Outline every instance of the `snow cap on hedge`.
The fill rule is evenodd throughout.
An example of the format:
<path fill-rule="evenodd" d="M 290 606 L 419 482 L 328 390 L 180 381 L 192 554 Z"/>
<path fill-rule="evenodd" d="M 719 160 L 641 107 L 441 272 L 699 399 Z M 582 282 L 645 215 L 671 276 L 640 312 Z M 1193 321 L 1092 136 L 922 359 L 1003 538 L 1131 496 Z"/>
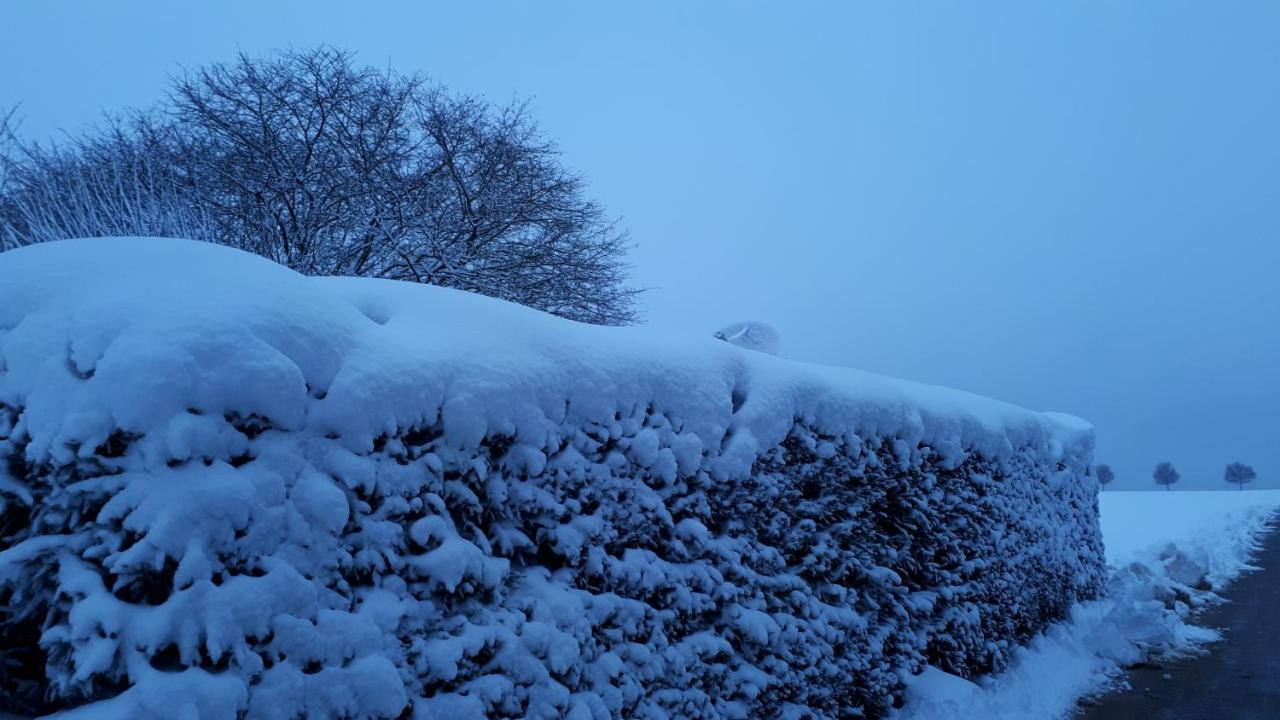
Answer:
<path fill-rule="evenodd" d="M 959 455 L 973 450 L 995 458 L 1015 446 L 1057 442 L 1064 457 L 1075 461 L 1091 449 L 1092 431 L 1073 417 L 1035 413 L 969 393 L 892 379 L 853 370 L 802 364 L 739 349 L 695 334 L 684 336 L 643 328 L 610 328 L 574 323 L 505 302 L 445 288 L 370 279 L 305 277 L 268 260 L 214 244 L 155 238 L 79 239 L 28 247 L 0 255 L 0 348 L 7 370 L 0 378 L 0 403 L 23 407 L 35 457 L 67 453 L 70 446 L 96 448 L 113 428 L 149 434 L 163 429 L 180 456 L 183 438 L 203 431 L 185 416 L 191 411 L 267 416 L 277 427 L 340 435 L 351 448 L 367 448 L 378 435 L 433 422 L 443 408 L 447 434 L 462 446 L 494 433 L 535 436 L 573 411 L 587 417 L 621 407 L 650 404 L 687 421 L 686 428 L 707 441 L 731 434 L 741 457 L 725 457 L 716 470 L 729 476 L 745 473 L 754 450 L 776 445 L 799 417 L 834 435 L 894 436 Z"/>

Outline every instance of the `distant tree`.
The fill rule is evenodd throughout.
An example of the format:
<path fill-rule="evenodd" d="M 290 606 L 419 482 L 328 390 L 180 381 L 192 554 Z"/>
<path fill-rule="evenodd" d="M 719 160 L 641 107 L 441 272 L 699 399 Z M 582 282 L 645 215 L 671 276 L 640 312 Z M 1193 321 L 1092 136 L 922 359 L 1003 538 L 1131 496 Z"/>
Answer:
<path fill-rule="evenodd" d="M 1225 482 L 1235 484 L 1243 491 L 1243 485 L 1252 481 L 1256 478 L 1256 473 L 1251 466 L 1238 462 L 1234 462 L 1227 465 L 1224 475 Z"/>
<path fill-rule="evenodd" d="M 107 126 L 53 146 L 25 144 L 4 156 L 0 194 L 0 249 L 63 238 L 114 235 L 179 235 L 233 246 L 271 258 L 306 274 L 372 276 L 454 287 L 517 302 L 572 319 L 599 324 L 623 324 L 634 320 L 635 292 L 626 285 L 628 237 L 584 192 L 584 179 L 563 166 L 558 148 L 545 137 L 522 101 L 496 106 L 476 97 L 452 93 L 417 76 L 355 65 L 351 52 L 320 48 L 279 53 L 262 59 L 241 54 L 234 62 L 197 68 L 176 79 L 167 100 L 151 109 L 108 121 Z"/>
<path fill-rule="evenodd" d="M 1167 462 L 1160 462 L 1156 467 L 1153 473 L 1153 477 L 1156 483 L 1164 486 L 1166 490 L 1170 490 L 1172 485 L 1176 483 L 1180 479 L 1180 475 L 1171 463 Z"/>
<path fill-rule="evenodd" d="M 1105 487 L 1111 483 L 1114 479 L 1114 474 L 1109 465 L 1101 464 L 1095 467 L 1095 474 L 1100 485 Z"/>

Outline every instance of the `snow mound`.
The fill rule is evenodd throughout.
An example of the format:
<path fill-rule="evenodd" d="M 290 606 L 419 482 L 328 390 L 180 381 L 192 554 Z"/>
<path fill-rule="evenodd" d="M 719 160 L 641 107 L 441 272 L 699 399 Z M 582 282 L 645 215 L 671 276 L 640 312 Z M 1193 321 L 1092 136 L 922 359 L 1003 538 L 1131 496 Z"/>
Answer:
<path fill-rule="evenodd" d="M 717 439 L 733 430 L 741 446 L 772 447 L 788 433 L 793 413 L 840 434 L 856 429 L 947 449 L 958 457 L 968 450 L 999 457 L 1011 446 L 1044 444 L 1061 431 L 1083 436 L 1080 427 L 967 393 L 890 379 L 852 370 L 819 367 L 765 357 L 692 336 L 678 339 L 642 328 L 610 328 L 572 323 L 520 306 L 450 289 L 370 279 L 305 277 L 262 258 L 215 245 L 174 240 L 133 238 L 58 242 L 14 250 L 2 256 L 4 303 L 0 307 L 6 367 L 0 398 L 24 404 L 32 455 L 65 459 L 68 445 L 95 448 L 114 427 L 131 433 L 153 430 L 190 410 L 269 417 L 278 428 L 338 434 L 350 449 L 369 448 L 375 438 L 399 428 L 431 424 L 443 413 L 449 439 L 472 444 L 487 434 L 535 435 L 547 420 L 564 416 L 566 404 L 588 413 L 631 404 L 659 404 L 701 438 Z"/>
<path fill-rule="evenodd" d="M 902 695 L 904 677 L 930 664 L 968 677 L 1002 667 L 1020 643 L 1100 591 L 1103 576 L 1089 425 L 1070 417 L 1035 413 L 969 394 L 845 370 L 794 363 L 706 338 L 582 325 L 460 291 L 365 279 L 307 278 L 262 259 L 219 246 L 164 239 L 98 239 L 32 246 L 0 255 L 0 600 L 0 660 L 16 670 L 0 678 L 0 709 L 101 717 L 627 717 L 878 717 Z"/>
<path fill-rule="evenodd" d="M 774 355 L 779 354 L 781 345 L 780 336 L 776 329 L 769 325 L 754 321 L 744 321 L 729 325 L 714 333 L 713 337 L 740 347 Z"/>

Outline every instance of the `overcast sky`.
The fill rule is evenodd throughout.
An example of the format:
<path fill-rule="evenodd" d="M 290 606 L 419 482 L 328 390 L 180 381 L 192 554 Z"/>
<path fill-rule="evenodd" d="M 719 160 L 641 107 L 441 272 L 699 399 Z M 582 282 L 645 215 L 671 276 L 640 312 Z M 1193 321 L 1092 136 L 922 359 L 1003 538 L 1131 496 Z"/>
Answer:
<path fill-rule="evenodd" d="M 1280 2 L 1242 2 L 752 3 L 588 3 L 66 2 L 10 0 L 0 5 L 0 106 L 20 102 L 24 133 L 37 137 L 78 130 L 108 109 L 150 104 L 181 67 L 284 47 L 326 43 L 355 50 L 364 63 L 426 73 L 451 87 L 499 101 L 524 96 L 598 199 L 633 233 L 635 283 L 652 288 L 642 300 L 648 323 L 710 331 L 739 318 L 769 321 L 781 330 L 786 356 L 960 387 L 1035 408 L 1072 412 L 1096 423 L 1099 461 L 1115 466 L 1119 487 L 1148 488 L 1154 462 L 1171 459 L 1184 473 L 1181 487 L 1218 488 L 1226 461 L 1253 462 L 1262 486 L 1280 487 L 1280 299 Z"/>

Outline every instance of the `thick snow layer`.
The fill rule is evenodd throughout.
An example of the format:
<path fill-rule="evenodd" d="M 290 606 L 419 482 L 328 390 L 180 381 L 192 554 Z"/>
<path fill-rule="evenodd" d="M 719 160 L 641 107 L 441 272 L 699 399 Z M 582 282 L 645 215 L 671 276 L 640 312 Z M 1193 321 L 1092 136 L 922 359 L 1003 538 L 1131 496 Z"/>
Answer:
<path fill-rule="evenodd" d="M 1056 442 L 1067 452 L 1091 441 L 1089 428 L 975 395 L 848 370 L 788 362 L 697 336 L 674 338 L 640 328 L 607 328 L 573 323 L 515 305 L 449 289 L 378 280 L 304 277 L 267 260 L 214 245 L 162 239 L 72 240 L 24 248 L 0 256 L 0 322 L 6 371 L 0 379 L 0 401 L 25 407 L 32 461 L 100 445 L 113 427 L 139 432 L 167 427 L 172 454 L 180 455 L 192 421 L 169 427 L 191 407 L 212 414 L 232 411 L 272 418 L 278 427 L 339 434 L 352 448 L 369 448 L 375 438 L 398 428 L 430 424 L 444 406 L 446 432 L 464 444 L 490 433 L 535 434 L 548 419 L 600 405 L 653 403 L 691 423 L 686 427 L 705 440 L 733 432 L 740 459 L 782 441 L 796 415 L 834 432 L 891 435 L 958 453 L 972 449 L 997 457 L 1012 446 Z M 740 474 L 745 468 L 731 452 L 717 470 Z"/>
<path fill-rule="evenodd" d="M 1069 621 L 1054 625 L 1020 652 L 1005 673 L 973 683 L 931 667 L 911 681 L 907 705 L 899 715 L 902 720 L 1057 720 L 1071 716 L 1080 697 L 1106 689 L 1126 666 L 1147 658 L 1188 653 L 1219 637 L 1214 630 L 1195 626 L 1191 608 L 1215 601 L 1214 593 L 1249 568 L 1248 561 L 1258 541 L 1280 510 L 1280 491 L 1110 492 L 1101 494 L 1102 528 L 1111 575 L 1108 598 L 1075 606 Z"/>
<path fill-rule="evenodd" d="M 464 292 L 387 281 L 304 277 L 265 260 L 221 247 L 174 240 L 118 239 L 53 243 L 0 254 L 0 606 L 0 661 L 21 671 L 1 679 L 29 707 L 69 707 L 68 717 L 395 717 L 700 718 L 877 716 L 902 692 L 902 678 L 928 661 L 968 676 L 1003 667 L 1017 646 L 1080 600 L 1098 596 L 1103 576 L 1089 425 L 1069 416 L 1035 413 L 977 396 L 853 371 L 794 363 L 706 337 L 672 337 L 646 329 L 585 326 Z"/>

